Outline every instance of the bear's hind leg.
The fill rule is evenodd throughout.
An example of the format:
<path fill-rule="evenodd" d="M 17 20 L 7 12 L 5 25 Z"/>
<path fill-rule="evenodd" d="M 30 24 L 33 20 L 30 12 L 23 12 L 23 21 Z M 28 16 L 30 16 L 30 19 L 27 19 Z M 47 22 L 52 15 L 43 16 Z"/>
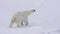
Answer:
<path fill-rule="evenodd" d="M 18 28 L 19 26 L 20 28 L 20 24 L 18 23 L 16 23 Z"/>
<path fill-rule="evenodd" d="M 11 28 L 14 23 L 14 19 L 13 21 L 12 19 L 9 27 Z"/>
<path fill-rule="evenodd" d="M 22 20 L 21 25 L 22 26 L 24 26 L 24 22 Z"/>

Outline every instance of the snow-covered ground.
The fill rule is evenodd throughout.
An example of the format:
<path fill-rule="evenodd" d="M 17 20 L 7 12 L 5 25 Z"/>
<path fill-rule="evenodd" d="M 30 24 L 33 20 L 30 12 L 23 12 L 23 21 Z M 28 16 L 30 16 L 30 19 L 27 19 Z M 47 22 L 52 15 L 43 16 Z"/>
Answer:
<path fill-rule="evenodd" d="M 60 34 L 60 0 L 0 0 L 0 34 Z M 29 26 L 25 27 L 15 28 L 9 28 L 9 25 L 11 17 L 12 16 L 14 12 L 27 10 L 31 10 L 29 9 L 36 9 L 36 12 L 30 15 L 29 18 Z"/>

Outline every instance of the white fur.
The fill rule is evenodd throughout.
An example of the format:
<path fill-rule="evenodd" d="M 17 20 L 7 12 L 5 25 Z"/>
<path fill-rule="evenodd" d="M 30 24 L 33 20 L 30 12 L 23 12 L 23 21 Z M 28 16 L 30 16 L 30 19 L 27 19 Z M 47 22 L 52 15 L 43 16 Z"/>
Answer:
<path fill-rule="evenodd" d="M 13 16 L 11 20 L 10 26 L 11 28 L 13 24 L 16 23 L 17 24 L 17 28 L 18 27 L 25 25 L 23 24 L 28 25 L 28 17 L 32 12 L 33 14 L 33 10 L 26 10 L 28 11 L 20 12 L 16 12 Z"/>

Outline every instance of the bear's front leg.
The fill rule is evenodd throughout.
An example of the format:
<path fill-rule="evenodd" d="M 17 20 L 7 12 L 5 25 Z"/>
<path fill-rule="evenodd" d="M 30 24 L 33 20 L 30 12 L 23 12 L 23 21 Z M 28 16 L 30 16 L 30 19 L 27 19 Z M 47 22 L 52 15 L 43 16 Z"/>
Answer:
<path fill-rule="evenodd" d="M 28 26 L 28 20 L 26 20 L 28 19 L 24 20 L 25 26 Z"/>

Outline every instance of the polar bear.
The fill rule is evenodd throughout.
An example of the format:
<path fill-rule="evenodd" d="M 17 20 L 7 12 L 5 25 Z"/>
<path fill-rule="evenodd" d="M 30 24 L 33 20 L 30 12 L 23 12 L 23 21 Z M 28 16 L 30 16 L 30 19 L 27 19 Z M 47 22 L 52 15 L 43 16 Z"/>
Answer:
<path fill-rule="evenodd" d="M 24 26 L 27 26 L 28 24 L 28 16 L 32 13 L 36 11 L 37 10 L 26 10 L 28 11 L 20 12 L 16 12 L 12 17 L 11 22 L 9 27 L 13 27 L 12 26 L 15 22 L 17 25 L 17 27 Z M 26 25 L 24 25 L 24 24 L 25 24 Z"/>

